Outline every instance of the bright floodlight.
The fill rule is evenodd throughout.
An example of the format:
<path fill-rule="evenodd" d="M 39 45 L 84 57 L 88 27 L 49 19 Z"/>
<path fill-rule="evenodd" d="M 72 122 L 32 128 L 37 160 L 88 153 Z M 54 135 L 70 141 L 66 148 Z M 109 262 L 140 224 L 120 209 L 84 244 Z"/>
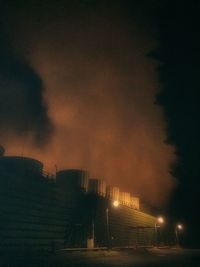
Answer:
<path fill-rule="evenodd" d="M 164 218 L 162 217 L 158 217 L 157 221 L 158 219 L 158 223 L 162 223 L 160 224 L 164 223 Z"/>
<path fill-rule="evenodd" d="M 180 231 L 181 230 L 183 229 L 183 226 L 180 224 L 178 224 L 177 227 Z"/>
<path fill-rule="evenodd" d="M 117 200 L 113 201 L 113 205 L 114 207 L 118 207 L 119 206 L 119 202 L 120 201 Z"/>

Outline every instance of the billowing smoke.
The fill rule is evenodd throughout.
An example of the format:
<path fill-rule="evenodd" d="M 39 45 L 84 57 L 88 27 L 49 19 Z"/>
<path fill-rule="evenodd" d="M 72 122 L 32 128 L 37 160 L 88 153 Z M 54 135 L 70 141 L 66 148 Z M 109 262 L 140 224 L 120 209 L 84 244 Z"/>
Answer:
<path fill-rule="evenodd" d="M 22 58 L 17 56 L 10 43 L 9 37 L 6 33 L 4 28 L 0 26 L 0 32 L 1 36 L 0 43 L 0 139 L 8 139 L 8 143 L 10 138 L 16 136 L 24 138 L 29 138 L 30 142 L 37 146 L 41 146 L 48 142 L 53 129 L 52 124 L 47 113 L 47 108 L 43 98 L 43 85 L 41 79 L 35 70 Z"/>
<path fill-rule="evenodd" d="M 86 4 L 80 5 L 78 9 L 73 6 L 58 7 L 48 10 L 35 6 L 26 9 L 17 28 L 19 40 L 14 42 L 18 52 L 30 62 L 32 68 L 39 74 L 41 81 L 31 76 L 33 80 L 41 86 L 43 82 L 45 89 L 44 97 L 49 107 L 49 116 L 55 126 L 54 136 L 44 152 L 31 148 L 29 139 L 13 139 L 13 143 L 4 142 L 8 153 L 20 153 L 19 143 L 24 145 L 23 153 L 28 156 L 36 157 L 44 162 L 47 169 L 51 169 L 56 164 L 58 168 L 83 168 L 89 170 L 92 176 L 105 179 L 108 184 L 118 186 L 122 189 L 139 195 L 145 200 L 153 204 L 158 205 L 166 201 L 174 185 L 174 181 L 170 174 L 170 167 L 174 160 L 174 148 L 165 143 L 165 125 L 160 107 L 155 105 L 155 96 L 159 89 L 156 70 L 156 63 L 146 55 L 157 45 L 151 33 L 138 20 L 137 16 L 131 18 L 127 11 L 98 5 L 92 5 L 88 8 L 87 1 L 78 1 Z M 29 53 L 24 53 L 23 47 L 28 47 Z M 40 121 L 41 134 L 44 120 Z M 12 96 L 12 101 L 17 101 Z M 15 19 L 13 25 L 17 24 Z M 21 95 L 25 97 L 26 93 Z"/>

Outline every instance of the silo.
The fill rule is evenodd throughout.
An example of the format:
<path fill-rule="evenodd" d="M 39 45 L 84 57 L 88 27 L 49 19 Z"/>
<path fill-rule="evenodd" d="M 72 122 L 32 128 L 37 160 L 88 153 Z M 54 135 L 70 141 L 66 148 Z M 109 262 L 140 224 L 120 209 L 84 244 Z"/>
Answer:
<path fill-rule="evenodd" d="M 119 200 L 119 188 L 117 187 L 108 186 L 106 189 L 106 197 L 112 200 Z"/>
<path fill-rule="evenodd" d="M 133 208 L 139 210 L 140 208 L 140 202 L 138 197 L 131 197 L 130 200 L 132 209 Z"/>
<path fill-rule="evenodd" d="M 65 169 L 67 170 L 62 170 L 56 173 L 56 182 L 58 186 L 63 187 L 63 189 L 69 191 L 73 191 L 82 190 L 87 191 L 88 187 L 88 172 L 83 170 L 75 169 Z"/>
<path fill-rule="evenodd" d="M 39 161 L 31 158 L 14 156 L 5 156 L 1 157 L 0 158 L 0 170 L 9 173 L 28 173 L 37 174 L 41 175 L 43 170 L 43 164 Z"/>
<path fill-rule="evenodd" d="M 106 193 L 106 185 L 104 180 L 91 178 L 90 180 L 89 178 L 88 190 L 91 194 L 92 193 L 105 197 Z"/>
<path fill-rule="evenodd" d="M 121 202 L 123 205 L 130 206 L 130 193 L 128 192 L 120 192 L 119 197 L 120 204 Z"/>

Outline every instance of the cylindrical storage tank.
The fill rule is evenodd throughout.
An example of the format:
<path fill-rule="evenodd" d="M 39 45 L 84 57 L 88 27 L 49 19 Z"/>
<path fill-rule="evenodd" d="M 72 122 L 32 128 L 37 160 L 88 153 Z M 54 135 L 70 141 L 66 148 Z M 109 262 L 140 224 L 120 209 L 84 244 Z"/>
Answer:
<path fill-rule="evenodd" d="M 43 168 L 43 164 L 39 161 L 31 158 L 12 156 L 7 156 L 3 157 L 0 157 L 0 170 L 3 171 L 10 173 L 24 173 L 26 172 L 36 174 L 42 174 Z"/>
<path fill-rule="evenodd" d="M 108 186 L 106 189 L 106 197 L 112 200 L 117 200 L 118 202 L 119 198 L 119 188 L 117 187 Z"/>
<path fill-rule="evenodd" d="M 119 197 L 120 203 L 121 203 L 125 205 L 130 206 L 130 193 L 126 192 L 120 192 L 120 199 Z"/>
<path fill-rule="evenodd" d="M 91 178 L 90 180 L 89 178 L 88 191 L 91 193 L 97 194 L 101 196 L 104 196 L 105 198 L 106 192 L 106 185 L 104 180 L 97 179 Z"/>
<path fill-rule="evenodd" d="M 57 172 L 56 177 L 56 181 L 57 185 L 64 188 L 64 190 L 70 191 L 74 191 L 81 190 L 87 191 L 88 187 L 88 172 L 83 170 L 73 169 L 69 169 L 65 170 L 62 170 Z"/>
<path fill-rule="evenodd" d="M 131 197 L 130 202 L 131 200 L 131 207 L 138 210 L 140 209 L 140 202 L 138 197 Z"/>

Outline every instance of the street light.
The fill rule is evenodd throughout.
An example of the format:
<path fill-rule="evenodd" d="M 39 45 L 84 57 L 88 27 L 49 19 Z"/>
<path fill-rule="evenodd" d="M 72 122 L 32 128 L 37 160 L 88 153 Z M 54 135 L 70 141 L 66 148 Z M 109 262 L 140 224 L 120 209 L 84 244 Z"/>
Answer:
<path fill-rule="evenodd" d="M 107 249 L 111 248 L 110 247 L 110 235 L 109 220 L 109 209 L 107 206 L 106 211 L 106 221 L 107 235 Z M 119 207 L 119 202 L 118 200 L 114 200 L 112 203 L 112 204 L 115 208 Z"/>
<path fill-rule="evenodd" d="M 160 216 L 160 217 L 157 218 L 157 222 L 161 224 L 165 223 L 164 222 L 164 218 Z"/>
<path fill-rule="evenodd" d="M 165 221 L 163 217 L 160 216 L 156 219 L 154 227 L 155 229 L 155 243 L 156 247 L 158 244 L 158 232 L 157 228 L 160 227 L 160 224 L 163 224 Z"/>
<path fill-rule="evenodd" d="M 181 224 L 177 224 L 175 228 L 175 232 L 176 240 L 177 247 L 180 247 L 179 234 L 179 232 L 183 230 L 183 225 Z"/>
<path fill-rule="evenodd" d="M 114 207 L 118 207 L 119 206 L 119 202 L 120 201 L 117 200 L 113 201 L 113 205 Z"/>
<path fill-rule="evenodd" d="M 183 226 L 180 224 L 178 224 L 177 227 L 180 231 L 181 230 L 183 229 Z"/>

